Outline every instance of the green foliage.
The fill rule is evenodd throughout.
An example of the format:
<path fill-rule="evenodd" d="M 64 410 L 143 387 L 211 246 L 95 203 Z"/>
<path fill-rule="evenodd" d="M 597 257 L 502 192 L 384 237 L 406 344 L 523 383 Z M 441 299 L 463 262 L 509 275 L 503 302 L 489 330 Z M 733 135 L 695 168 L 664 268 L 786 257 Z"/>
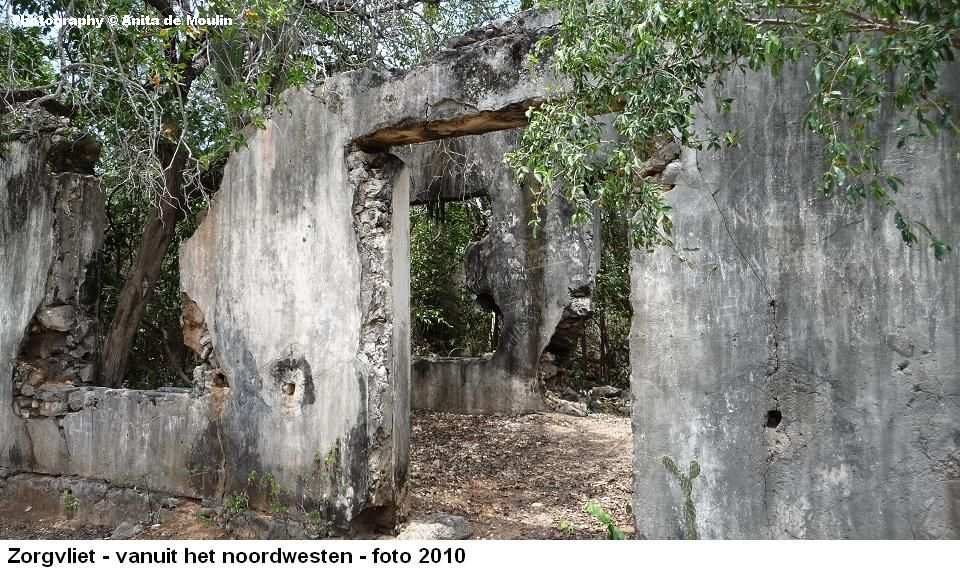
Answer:
<path fill-rule="evenodd" d="M 153 389 L 163 386 L 184 386 L 188 354 L 183 345 L 180 324 L 182 297 L 179 284 L 178 250 L 180 244 L 191 236 L 199 224 L 197 217 L 200 210 L 206 207 L 207 201 L 203 196 L 191 200 L 189 209 L 178 223 L 176 237 L 163 259 L 161 276 L 153 289 L 146 305 L 142 324 L 131 345 L 132 361 L 128 374 L 129 387 L 136 389 Z M 152 213 L 152 206 L 129 188 L 117 182 L 117 172 L 105 170 L 101 177 L 106 195 L 108 221 L 104 239 L 104 247 L 99 256 L 98 275 L 101 290 L 98 308 L 101 329 L 107 328 L 114 315 L 120 290 L 136 256 L 139 235 Z"/>
<path fill-rule="evenodd" d="M 331 447 L 325 455 L 318 450 L 315 452 L 314 459 L 315 467 L 328 469 L 337 467 L 340 461 L 340 457 L 339 438 L 337 442 L 332 448 Z"/>
<path fill-rule="evenodd" d="M 737 133 L 696 132 L 692 122 L 710 86 L 722 94 L 724 75 L 750 69 L 779 73 L 787 62 L 810 63 L 809 109 L 804 126 L 822 139 L 826 160 L 820 191 L 858 205 L 866 201 L 891 205 L 901 182 L 882 167 L 876 123 L 883 109 L 891 107 L 901 114 L 897 132 L 903 145 L 908 139 L 936 136 L 940 130 L 959 131 L 949 102 L 937 94 L 944 62 L 952 61 L 960 42 L 960 3 L 956 0 L 838 0 L 792 3 L 773 0 L 597 0 L 542 0 L 541 5 L 560 9 L 562 20 L 555 35 L 545 37 L 539 45 L 538 60 L 550 56 L 555 73 L 569 81 L 569 90 L 529 114 L 530 123 L 517 151 L 507 157 L 520 178 L 529 178 L 541 188 L 533 206 L 540 207 L 555 186 L 561 186 L 583 220 L 597 207 L 625 209 L 631 217 L 634 246 L 647 249 L 670 243 L 671 223 L 662 190 L 640 172 L 656 141 L 668 136 L 691 148 L 718 148 L 737 144 Z M 951 248 L 925 227 L 900 213 L 896 223 L 906 243 L 915 244 L 921 235 L 928 237 L 938 259 Z M 617 138 L 604 137 L 599 114 L 610 113 Z M 729 110 L 733 102 L 719 93 L 717 101 L 721 110 Z"/>
<path fill-rule="evenodd" d="M 626 538 L 624 534 L 615 524 L 610 514 L 597 503 L 592 501 L 585 505 L 584 510 L 607 528 L 607 538 L 611 540 L 623 540 Z"/>
<path fill-rule="evenodd" d="M 677 479 L 684 497 L 683 509 L 684 517 L 685 538 L 691 540 L 695 540 L 699 538 L 697 527 L 696 512 L 695 506 L 692 495 L 693 491 L 693 481 L 700 475 L 700 469 L 699 464 L 695 461 L 691 461 L 687 473 L 682 473 L 674 461 L 669 456 L 664 456 L 662 461 L 666 469 Z"/>
<path fill-rule="evenodd" d="M 50 84 L 54 77 L 54 70 L 51 63 L 54 55 L 54 47 L 44 40 L 41 28 L 14 27 L 5 22 L 0 24 L 0 60 L 7 68 L 0 76 L 3 81 L 2 86 L 9 88 L 26 88 Z M 0 3 L 1 11 L 4 3 Z"/>
<path fill-rule="evenodd" d="M 562 519 L 558 522 L 557 527 L 558 531 L 563 535 L 568 537 L 574 535 L 576 532 L 575 526 L 569 521 L 565 519 Z"/>
<path fill-rule="evenodd" d="M 486 232 L 489 211 L 484 200 L 474 199 L 468 201 L 443 204 L 437 207 L 413 206 L 410 213 L 411 307 L 413 322 L 413 349 L 416 354 L 459 355 L 477 355 L 492 350 L 490 331 L 493 314 L 484 311 L 476 304 L 476 296 L 465 287 L 464 266 L 466 251 L 469 244 L 480 239 Z"/>
<path fill-rule="evenodd" d="M 73 518 L 79 509 L 80 501 L 70 490 L 64 490 L 61 496 L 61 500 L 64 512 L 68 518 Z"/>
<path fill-rule="evenodd" d="M 593 320 L 597 327 L 598 338 L 602 343 L 600 353 L 604 383 L 623 389 L 629 388 L 630 351 L 629 340 L 632 312 L 630 301 L 630 226 L 628 217 L 623 211 L 606 211 L 601 214 L 601 254 L 593 296 L 594 315 Z"/>
<path fill-rule="evenodd" d="M 225 512 L 229 515 L 238 515 L 248 511 L 250 506 L 249 497 L 245 490 L 231 495 L 226 498 L 224 505 Z"/>
<path fill-rule="evenodd" d="M 319 536 L 323 536 L 329 533 L 331 525 L 329 522 L 325 521 L 323 514 L 318 510 L 314 510 L 306 513 L 307 520 L 315 534 Z"/>
<path fill-rule="evenodd" d="M 547 388 L 561 395 L 572 390 L 582 394 L 597 386 L 611 386 L 628 391 L 630 377 L 629 340 L 632 317 L 632 308 L 630 302 L 630 226 L 628 217 L 624 211 L 609 210 L 601 213 L 599 265 L 592 294 L 592 315 L 584 324 L 579 341 L 552 361 L 558 365 L 558 372 L 545 380 Z M 621 410 L 607 405 L 604 410 Z"/>
<path fill-rule="evenodd" d="M 283 492 L 281 488 L 272 473 L 266 473 L 260 480 L 261 487 L 266 493 L 268 503 L 268 507 L 271 513 L 276 514 L 283 514 L 287 512 L 288 508 L 283 501 Z"/>
<path fill-rule="evenodd" d="M 249 492 L 253 492 L 255 496 L 258 492 L 265 496 L 268 503 L 268 508 L 271 513 L 276 514 L 284 514 L 288 512 L 288 508 L 284 502 L 284 492 L 273 474 L 268 472 L 261 474 L 254 470 L 249 473 L 247 479 L 247 488 L 241 494 L 245 502 L 245 506 L 244 510 L 249 507 Z"/>

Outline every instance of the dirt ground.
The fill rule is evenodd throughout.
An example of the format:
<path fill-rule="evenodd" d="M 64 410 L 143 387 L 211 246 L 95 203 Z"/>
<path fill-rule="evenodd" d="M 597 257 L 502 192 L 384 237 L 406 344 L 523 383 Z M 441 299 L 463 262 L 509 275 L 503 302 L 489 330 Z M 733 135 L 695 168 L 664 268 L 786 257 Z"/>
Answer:
<path fill-rule="evenodd" d="M 605 537 L 605 528 L 583 510 L 588 501 L 600 504 L 629 536 L 632 532 L 629 508 L 631 488 L 631 435 L 629 419 L 608 415 L 593 415 L 583 418 L 546 413 L 514 417 L 470 416 L 446 414 L 415 414 L 412 418 L 410 489 L 410 516 L 440 512 L 464 516 L 471 524 L 474 539 L 584 539 Z M 184 500 L 174 511 L 160 510 L 158 522 L 148 524 L 139 539 L 225 539 L 231 536 L 204 516 L 199 504 Z M 0 539 L 93 539 L 110 537 L 112 527 L 80 526 L 65 520 L 39 520 L 28 523 L 0 516 Z"/>
<path fill-rule="evenodd" d="M 143 532 L 138 535 L 136 539 L 188 539 L 192 540 L 213 539 L 227 539 L 231 538 L 224 530 L 200 515 L 201 507 L 197 502 L 184 500 L 175 510 L 162 510 L 157 514 L 158 520 L 155 524 L 145 524 Z M 89 525 L 82 525 L 66 519 L 40 519 L 28 521 L 18 520 L 0 516 L 0 539 L 43 540 L 106 539 L 115 531 L 113 527 Z"/>
<path fill-rule="evenodd" d="M 411 490 L 414 512 L 426 513 L 440 511 L 465 516 L 471 524 L 475 539 L 545 539 L 604 538 L 605 532 L 599 523 L 583 510 L 590 500 L 599 503 L 628 535 L 633 531 L 630 511 L 632 438 L 629 419 L 610 415 L 593 415 L 582 418 L 550 413 L 514 417 L 469 416 L 445 414 L 418 414 L 413 417 L 411 452 Z"/>
<path fill-rule="evenodd" d="M 46 521 L 42 520 L 29 522 L 0 518 L 0 540 L 63 540 L 86 539 L 102 539 L 110 536 L 112 529 L 107 527 L 86 526 L 78 527 L 71 524 L 67 521 Z"/>

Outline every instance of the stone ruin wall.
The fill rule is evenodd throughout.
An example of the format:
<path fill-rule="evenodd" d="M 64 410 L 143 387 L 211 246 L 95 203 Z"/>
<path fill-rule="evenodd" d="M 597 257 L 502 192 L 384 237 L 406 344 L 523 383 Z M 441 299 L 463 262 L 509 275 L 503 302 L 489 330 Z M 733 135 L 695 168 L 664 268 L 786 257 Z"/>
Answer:
<path fill-rule="evenodd" d="M 406 230 L 407 176 L 390 147 L 521 126 L 525 109 L 543 98 L 544 79 L 528 76 L 522 57 L 550 22 L 538 16 L 504 26 L 399 77 L 361 71 L 335 77 L 316 93 L 291 93 L 290 108 L 229 162 L 221 193 L 195 236 L 183 248 L 182 275 L 187 324 L 204 361 L 195 391 L 146 392 L 97 388 L 88 381 L 89 307 L 81 279 L 102 234 L 102 206 L 94 179 L 49 168 L 47 146 L 40 142 L 12 143 L 4 153 L 0 197 L 0 316 L 0 512 L 43 490 L 82 495 L 81 512 L 93 520 L 106 520 L 119 506 L 142 502 L 142 492 L 220 499 L 247 486 L 249 472 L 271 473 L 290 502 L 319 510 L 327 522 L 344 526 L 365 518 L 391 517 L 403 498 L 409 434 L 409 328 Z M 958 251 L 938 264 L 923 250 L 904 248 L 885 211 L 855 212 L 814 196 L 820 159 L 815 142 L 801 130 L 803 104 L 783 95 L 801 94 L 802 70 L 778 80 L 755 75 L 728 83 L 741 108 L 718 122 L 743 129 L 744 146 L 719 153 L 682 152 L 672 193 L 677 247 L 633 255 L 632 301 L 635 315 L 631 341 L 634 437 L 634 511 L 640 536 L 666 539 L 684 534 L 679 478 L 663 466 L 667 456 L 686 474 L 692 460 L 700 465 L 692 493 L 700 536 L 734 538 L 951 537 L 958 536 L 960 307 Z M 886 162 L 924 196 L 897 198 L 935 231 L 949 233 L 959 221 L 957 143 L 945 137 L 899 149 L 885 143 Z M 945 90 L 958 99 L 957 74 Z M 58 497 L 44 507 L 57 511 Z"/>
<path fill-rule="evenodd" d="M 543 25 L 540 18 L 505 23 L 466 45 L 440 53 L 434 61 L 396 77 L 363 70 L 336 76 L 318 90 L 287 93 L 288 111 L 275 117 L 266 129 L 250 133 L 247 147 L 230 158 L 220 192 L 197 232 L 181 249 L 181 284 L 208 333 L 213 357 L 227 387 L 215 428 L 217 445 L 207 450 L 232 470 L 224 488 L 242 488 L 250 472 L 269 473 L 308 510 L 319 507 L 328 520 L 391 519 L 404 497 L 409 444 L 410 385 L 409 306 L 409 172 L 389 150 L 392 146 L 521 125 L 526 104 L 541 98 L 542 84 L 520 66 Z"/>
<path fill-rule="evenodd" d="M 6 512 L 23 500 L 36 507 L 35 516 L 63 514 L 62 493 L 66 492 L 82 498 L 80 516 L 94 523 L 113 524 L 112 504 L 137 505 L 143 493 L 127 489 L 138 486 L 183 496 L 200 496 L 194 483 L 198 460 L 189 454 L 205 420 L 209 398 L 192 398 L 186 390 L 147 392 L 97 387 L 96 258 L 102 244 L 105 224 L 104 199 L 98 180 L 90 174 L 97 153 L 55 131 L 41 131 L 29 138 L 7 144 L 0 167 L 0 333 L 0 511 Z"/>
<path fill-rule="evenodd" d="M 631 344 L 634 444 L 634 509 L 639 534 L 654 539 L 684 535 L 683 496 L 677 477 L 664 468 L 663 457 L 670 457 L 685 475 L 692 460 L 700 465 L 692 492 L 700 535 L 705 538 L 960 538 L 960 255 L 956 235 L 960 217 L 960 142 L 947 134 L 898 148 L 893 113 L 886 109 L 880 123 L 883 165 L 906 180 L 896 198 L 899 207 L 953 243 L 955 250 L 938 263 L 924 241 L 910 249 L 903 244 L 889 208 L 855 209 L 816 195 L 823 163 L 820 143 L 803 128 L 806 69 L 794 66 L 776 80 L 764 75 L 733 76 L 723 89 L 736 100 L 732 114 L 717 116 L 713 102 L 706 103 L 699 124 L 710 122 L 714 130 L 740 129 L 742 146 L 718 152 L 683 151 L 681 172 L 667 202 L 673 207 L 675 248 L 633 254 L 631 298 L 634 310 Z M 943 74 L 945 95 L 960 103 L 960 72 L 954 67 Z"/>
<path fill-rule="evenodd" d="M 455 201 L 484 195 L 489 198 L 491 211 L 487 236 L 467 248 L 465 268 L 466 286 L 489 309 L 496 309 L 502 324 L 496 351 L 483 357 L 429 358 L 414 360 L 411 397 L 413 409 L 463 413 L 519 413 L 545 409 L 539 373 L 542 356 L 565 355 L 579 335 L 578 329 L 591 314 L 591 297 L 599 256 L 599 231 L 593 226 L 573 226 L 570 207 L 562 197 L 553 198 L 541 213 L 542 230 L 534 236 L 529 228 L 531 197 L 527 188 L 516 182 L 512 170 L 503 163 L 503 156 L 517 145 L 519 129 L 457 138 L 400 149 L 397 153 L 411 169 L 414 202 Z"/>
<path fill-rule="evenodd" d="M 149 509 L 153 497 L 166 495 L 222 500 L 247 491 L 253 506 L 266 508 L 278 500 L 342 529 L 359 524 L 391 523 L 404 496 L 409 440 L 409 337 L 408 174 L 400 160 L 385 151 L 394 145 L 522 125 L 526 107 L 541 97 L 540 86 L 521 65 L 545 22 L 539 16 L 487 29 L 438 55 L 435 61 L 398 76 L 363 70 L 335 77 L 314 92 L 289 93 L 289 111 L 277 116 L 266 130 L 250 132 L 249 146 L 229 160 L 220 192 L 196 234 L 181 249 L 185 342 L 199 358 L 194 389 L 116 390 L 94 387 L 82 348 L 90 319 L 79 303 L 43 302 L 56 281 L 47 282 L 54 255 L 72 242 L 52 235 L 56 189 L 45 187 L 45 151 L 14 143 L 14 162 L 3 162 L 6 219 L 30 220 L 31 228 L 3 222 L 3 265 L 18 277 L 3 277 L 3 327 L 0 417 L 3 512 L 28 499 L 63 515 L 59 491 L 81 498 L 77 518 L 108 523 L 110 499 Z M 103 200 L 90 197 L 76 221 L 94 232 L 85 248 L 91 258 L 102 236 Z M 28 331 L 44 337 L 55 331 L 77 344 L 52 356 L 32 346 L 19 356 Z M 32 368 L 42 360 L 64 362 L 62 372 L 40 378 Z M 61 306 L 74 306 L 75 323 L 64 323 Z M 25 175 L 35 179 L 29 187 L 8 185 Z M 15 364 L 27 389 L 11 384 Z M 251 486 L 252 474 L 276 484 Z M 84 178 L 92 191 L 100 192 L 93 178 Z M 38 259 L 23 259 L 42 246 Z"/>

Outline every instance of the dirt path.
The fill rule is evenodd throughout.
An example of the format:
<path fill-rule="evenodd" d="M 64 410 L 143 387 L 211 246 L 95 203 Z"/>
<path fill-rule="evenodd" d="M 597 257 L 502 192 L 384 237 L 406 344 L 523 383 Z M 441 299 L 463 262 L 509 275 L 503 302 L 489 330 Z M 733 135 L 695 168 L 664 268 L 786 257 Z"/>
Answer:
<path fill-rule="evenodd" d="M 632 518 L 630 514 L 632 440 L 629 419 L 606 415 L 593 415 L 583 418 L 548 413 L 513 417 L 468 416 L 444 414 L 418 414 L 413 417 L 411 457 L 411 490 L 414 513 L 446 512 L 464 516 L 470 521 L 476 539 L 516 539 L 604 538 L 605 534 L 599 524 L 582 510 L 587 501 L 595 501 L 611 514 L 621 529 L 631 532 Z"/>

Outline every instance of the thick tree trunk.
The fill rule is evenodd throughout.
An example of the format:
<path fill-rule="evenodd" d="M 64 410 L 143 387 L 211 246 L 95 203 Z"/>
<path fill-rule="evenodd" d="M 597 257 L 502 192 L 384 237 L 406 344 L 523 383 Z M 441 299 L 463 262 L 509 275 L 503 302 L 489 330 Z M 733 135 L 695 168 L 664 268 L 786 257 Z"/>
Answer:
<path fill-rule="evenodd" d="M 153 332 L 160 344 L 168 365 L 168 369 L 174 372 L 184 385 L 188 387 L 192 386 L 192 379 L 185 373 L 185 360 L 187 356 L 186 348 L 183 342 L 183 336 L 178 325 L 170 330 L 160 322 L 161 325 L 152 324 L 149 320 L 144 319 L 140 322 Z"/>
<path fill-rule="evenodd" d="M 100 368 L 100 381 L 103 386 L 116 387 L 122 382 L 127 373 L 132 342 L 139 328 L 147 302 L 161 273 L 162 261 L 176 233 L 176 225 L 182 214 L 181 180 L 185 163 L 185 154 L 181 152 L 167 154 L 168 159 L 172 157 L 164 173 L 165 197 L 159 201 L 152 218 L 145 225 L 141 243 L 133 265 L 128 274 L 118 299 L 117 308 L 105 339 Z"/>

